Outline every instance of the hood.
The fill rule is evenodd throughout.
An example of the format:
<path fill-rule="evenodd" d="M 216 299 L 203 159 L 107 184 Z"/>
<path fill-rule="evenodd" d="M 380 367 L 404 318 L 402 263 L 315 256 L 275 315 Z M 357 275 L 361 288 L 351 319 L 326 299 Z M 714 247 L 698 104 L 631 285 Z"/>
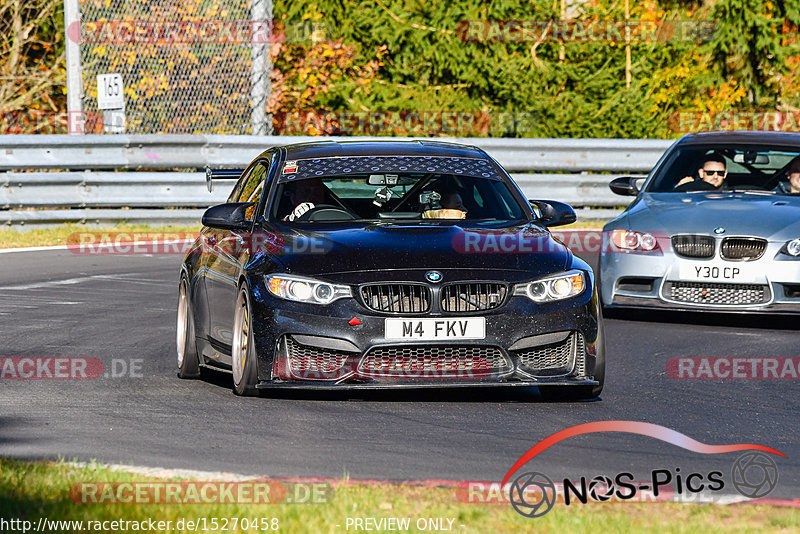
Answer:
<path fill-rule="evenodd" d="M 450 224 L 430 224 L 376 223 L 355 227 L 351 224 L 308 230 L 281 226 L 272 229 L 284 242 L 282 251 L 272 257 L 289 272 L 311 276 L 316 275 L 362 271 L 419 270 L 440 270 L 457 269 L 466 272 L 478 270 L 524 271 L 527 276 L 534 277 L 564 270 L 571 257 L 569 250 L 545 229 L 532 223 L 527 222 L 520 225 L 490 228 Z"/>
<path fill-rule="evenodd" d="M 717 227 L 725 228 L 724 236 L 759 236 L 775 242 L 800 237 L 800 198 L 778 195 L 734 193 L 694 193 L 690 194 L 668 193 L 646 193 L 626 212 L 631 229 L 664 233 L 670 236 L 677 234 L 695 234 L 712 235 Z"/>

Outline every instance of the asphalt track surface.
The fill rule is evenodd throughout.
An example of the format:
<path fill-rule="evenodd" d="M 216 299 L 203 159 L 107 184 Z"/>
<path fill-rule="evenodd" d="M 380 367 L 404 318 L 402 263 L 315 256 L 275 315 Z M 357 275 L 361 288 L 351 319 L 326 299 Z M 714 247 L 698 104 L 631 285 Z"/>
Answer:
<path fill-rule="evenodd" d="M 539 440 L 573 425 L 600 420 L 630 420 L 660 424 L 707 444 L 757 443 L 775 448 L 789 457 L 776 459 L 781 479 L 771 497 L 800 498 L 800 380 L 675 380 L 665 373 L 668 359 L 681 356 L 785 357 L 798 355 L 800 320 L 746 316 L 721 316 L 636 313 L 606 320 L 607 378 L 602 400 L 590 402 L 544 402 L 531 391 L 463 390 L 326 394 L 283 392 L 264 398 L 235 398 L 226 374 L 207 381 L 176 378 L 174 348 L 178 266 L 182 258 L 175 255 L 79 255 L 63 250 L 0 254 L 0 357 L 96 357 L 109 367 L 113 359 L 140 359 L 141 377 L 102 377 L 92 380 L 0 380 L 0 456 L 32 459 L 59 458 L 273 476 L 277 475 L 399 479 L 501 480 L 513 463 Z M 600 433 L 569 438 L 542 453 L 523 469 L 543 472 L 555 480 L 631 471 L 638 480 L 649 480 L 651 470 L 680 468 L 681 473 L 722 471 L 729 486 L 731 466 L 740 453 L 701 455 L 649 437 L 622 433 Z"/>

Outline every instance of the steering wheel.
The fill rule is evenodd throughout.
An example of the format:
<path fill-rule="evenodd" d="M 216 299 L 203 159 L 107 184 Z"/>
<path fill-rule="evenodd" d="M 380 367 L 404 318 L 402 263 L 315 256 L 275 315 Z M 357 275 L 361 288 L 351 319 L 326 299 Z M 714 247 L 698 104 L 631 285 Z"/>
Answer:
<path fill-rule="evenodd" d="M 331 221 L 354 220 L 358 218 L 348 210 L 339 206 L 321 204 L 307 211 L 294 221 L 305 221 L 318 222 Z"/>
<path fill-rule="evenodd" d="M 696 180 L 694 181 L 685 183 L 681 185 L 674 188 L 674 192 L 682 192 L 705 191 L 718 191 L 719 189 L 708 183 L 702 180 Z"/>

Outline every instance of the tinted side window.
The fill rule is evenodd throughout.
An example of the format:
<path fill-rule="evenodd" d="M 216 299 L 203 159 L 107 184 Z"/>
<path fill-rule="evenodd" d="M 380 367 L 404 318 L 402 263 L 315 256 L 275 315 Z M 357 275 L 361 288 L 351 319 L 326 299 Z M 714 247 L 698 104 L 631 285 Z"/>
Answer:
<path fill-rule="evenodd" d="M 244 175 L 238 179 L 238 180 L 228 197 L 226 202 L 230 203 L 235 202 L 238 197 L 243 185 L 245 181 Z"/>
<path fill-rule="evenodd" d="M 265 184 L 265 180 L 267 176 L 268 170 L 264 163 L 260 162 L 253 167 L 243 181 L 241 189 L 235 202 L 253 202 L 256 204 L 246 210 L 245 215 L 248 220 L 252 220 L 256 208 Z"/>

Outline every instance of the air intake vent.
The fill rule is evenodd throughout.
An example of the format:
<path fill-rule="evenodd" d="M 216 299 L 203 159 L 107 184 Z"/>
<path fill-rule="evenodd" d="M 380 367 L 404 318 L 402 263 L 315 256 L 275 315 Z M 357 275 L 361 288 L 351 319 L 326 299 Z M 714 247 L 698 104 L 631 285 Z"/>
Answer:
<path fill-rule="evenodd" d="M 359 365 L 359 374 L 366 377 L 377 378 L 420 379 L 480 379 L 511 372 L 513 365 L 498 347 L 471 345 L 405 345 L 403 346 L 379 346 L 370 350 Z"/>
<path fill-rule="evenodd" d="M 578 371 L 576 376 L 582 376 L 585 372 L 585 346 L 582 334 L 574 332 L 561 341 L 556 342 L 516 351 L 512 351 L 513 355 L 517 357 L 520 370 L 528 374 L 536 376 L 546 376 L 565 375 L 574 370 Z"/>
<path fill-rule="evenodd" d="M 693 282 L 666 282 L 663 290 L 664 296 L 670 300 L 695 304 L 741 306 L 755 305 L 767 303 L 771 297 L 769 286 L 754 284 L 736 284 Z"/>

